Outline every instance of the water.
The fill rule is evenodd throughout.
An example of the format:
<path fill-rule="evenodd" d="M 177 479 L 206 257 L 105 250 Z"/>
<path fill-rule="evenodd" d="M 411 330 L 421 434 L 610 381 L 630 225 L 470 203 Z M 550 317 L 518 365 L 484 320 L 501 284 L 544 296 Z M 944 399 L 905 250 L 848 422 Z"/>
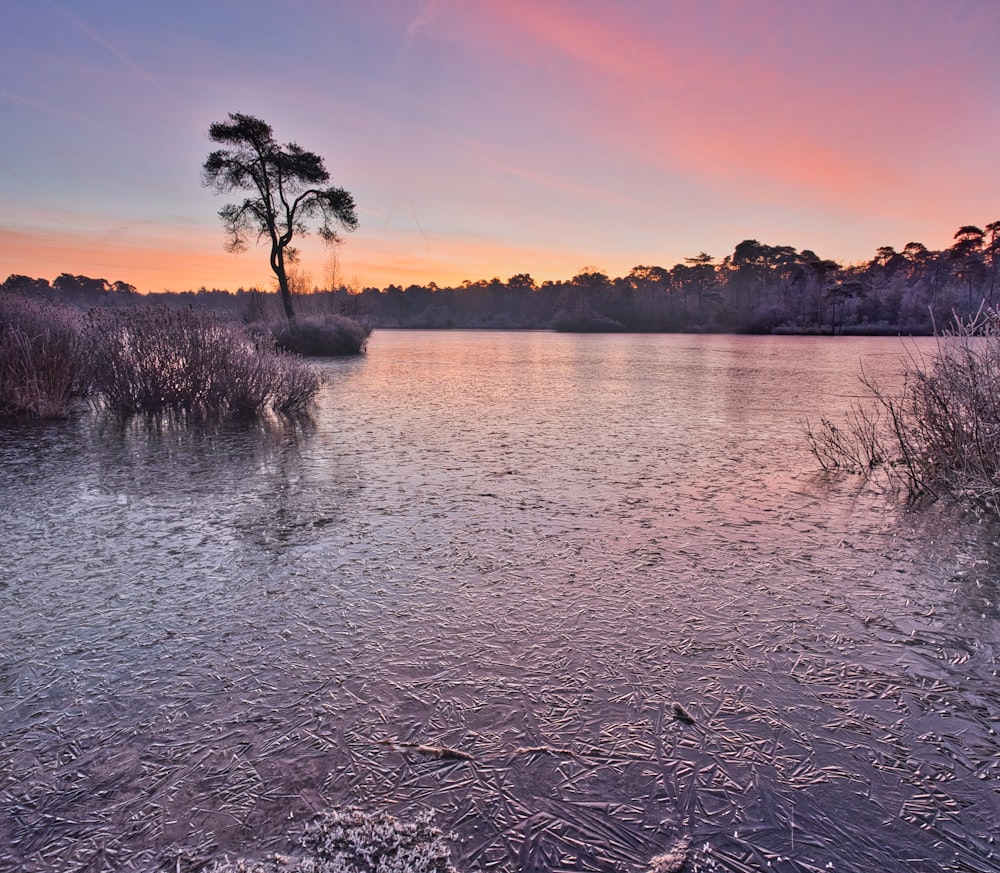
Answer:
<path fill-rule="evenodd" d="M 0 870 L 197 870 L 210 859 L 294 850 L 295 836 L 316 811 L 353 803 L 410 816 L 428 807 L 456 838 L 452 857 L 463 870 L 643 870 L 651 857 L 682 842 L 690 870 L 1000 870 L 997 735 L 1000 695 L 997 675 L 999 530 L 938 505 L 914 512 L 880 489 L 820 476 L 803 437 L 802 420 L 840 414 L 860 391 L 859 368 L 891 385 L 907 350 L 899 340 L 731 337 L 378 332 L 366 357 L 322 364 L 329 377 L 313 423 L 174 429 L 85 418 L 0 431 Z"/>

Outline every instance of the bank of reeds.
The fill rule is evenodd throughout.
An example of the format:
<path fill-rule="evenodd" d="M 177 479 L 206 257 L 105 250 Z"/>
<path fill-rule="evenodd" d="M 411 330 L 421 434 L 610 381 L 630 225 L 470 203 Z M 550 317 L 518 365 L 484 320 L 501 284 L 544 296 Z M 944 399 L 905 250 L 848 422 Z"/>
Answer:
<path fill-rule="evenodd" d="M 70 307 L 15 295 L 2 295 L 0 299 L 0 414 L 22 417 L 49 418 L 65 415 L 74 398 L 82 390 L 81 373 L 85 366 L 79 312 Z"/>
<path fill-rule="evenodd" d="M 958 322 L 951 328 L 939 333 L 936 352 L 925 359 L 913 352 L 905 364 L 903 388 L 893 395 L 865 375 L 861 376 L 868 393 L 867 402 L 855 404 L 843 423 L 822 419 L 818 426 L 807 425 L 807 436 L 813 453 L 825 471 L 841 470 L 870 477 L 883 472 L 891 482 L 904 488 L 910 498 L 948 497 L 979 508 L 993 515 L 1000 515 L 1000 313 L 988 309 L 969 322 Z"/>
<path fill-rule="evenodd" d="M 109 410 L 120 413 L 178 413 L 200 416 L 219 416 L 257 414 L 267 411 L 300 412 L 308 408 L 320 386 L 319 377 L 306 363 L 276 348 L 272 338 L 253 334 L 241 325 L 222 320 L 210 313 L 148 305 L 124 310 L 93 309 L 86 316 L 87 382 L 91 390 Z"/>

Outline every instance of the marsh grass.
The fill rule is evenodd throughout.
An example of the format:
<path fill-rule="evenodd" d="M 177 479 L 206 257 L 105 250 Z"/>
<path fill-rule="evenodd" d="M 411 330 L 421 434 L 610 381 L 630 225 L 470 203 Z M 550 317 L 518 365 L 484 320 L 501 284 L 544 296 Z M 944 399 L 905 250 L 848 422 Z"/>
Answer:
<path fill-rule="evenodd" d="M 93 309 L 86 315 L 87 368 L 86 379 L 93 395 L 108 409 L 118 413 L 181 414 L 204 417 L 260 414 L 269 410 L 291 413 L 306 410 L 320 388 L 319 376 L 303 362 L 277 349 L 269 337 L 253 334 L 244 327 L 209 313 L 155 306 L 119 310 Z"/>
<path fill-rule="evenodd" d="M 82 389 L 80 375 L 85 366 L 79 312 L 71 307 L 15 295 L 0 296 L 0 413 L 19 417 L 52 418 L 66 415 L 74 399 Z"/>
<path fill-rule="evenodd" d="M 839 424 L 823 418 L 817 426 L 805 425 L 811 450 L 825 471 L 840 470 L 870 477 L 883 472 L 893 484 L 903 487 L 911 499 L 947 497 L 975 506 L 991 514 L 1000 515 L 1000 313 L 986 309 L 968 322 L 956 321 L 954 326 L 938 334 L 936 352 L 926 358 L 912 351 L 905 363 L 903 387 L 898 394 L 890 394 L 875 381 L 863 374 L 861 380 L 867 391 L 866 402 L 854 404 L 845 421 Z"/>

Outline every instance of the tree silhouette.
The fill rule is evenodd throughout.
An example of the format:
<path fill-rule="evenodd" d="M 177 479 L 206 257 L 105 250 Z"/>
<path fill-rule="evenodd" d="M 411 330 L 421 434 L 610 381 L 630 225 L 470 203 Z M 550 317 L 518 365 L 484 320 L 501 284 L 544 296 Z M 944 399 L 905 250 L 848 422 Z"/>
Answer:
<path fill-rule="evenodd" d="M 990 282 L 987 300 L 989 305 L 993 307 L 994 293 L 997 282 L 998 263 L 1000 263 L 1000 221 L 995 221 L 986 225 L 985 229 L 990 235 L 989 241 L 986 244 L 986 252 L 988 256 L 990 265 Z"/>
<path fill-rule="evenodd" d="M 735 274 L 733 304 L 735 309 L 739 309 L 741 296 L 746 299 L 746 312 L 752 312 L 754 305 L 753 292 L 762 288 L 770 277 L 770 272 L 773 265 L 773 247 L 762 244 L 755 239 L 748 239 L 737 244 L 731 257 L 730 262 Z"/>
<path fill-rule="evenodd" d="M 699 318 L 704 319 L 705 315 L 705 305 L 710 296 L 717 297 L 711 290 L 715 285 L 717 277 L 715 268 L 712 263 L 715 258 L 704 252 L 700 252 L 697 256 L 684 258 L 684 264 L 675 265 L 672 272 L 672 277 L 675 283 L 684 291 L 685 295 L 694 292 L 697 300 Z"/>
<path fill-rule="evenodd" d="M 228 234 L 226 249 L 233 252 L 246 250 L 251 235 L 270 243 L 270 266 L 276 277 L 286 317 L 291 321 L 295 319 L 286 266 L 296 261 L 297 251 L 289 245 L 294 236 L 307 234 L 307 220 L 321 218 L 318 234 L 329 243 L 337 243 L 336 225 L 348 231 L 356 229 L 358 223 L 353 196 L 341 187 L 321 187 L 331 179 L 321 157 L 292 143 L 282 147 L 274 139 L 271 126 L 254 116 L 231 112 L 227 121 L 211 124 L 209 138 L 230 148 L 213 151 L 203 165 L 203 183 L 220 194 L 247 189 L 251 194 L 240 203 L 226 205 L 219 213 Z"/>
<path fill-rule="evenodd" d="M 973 304 L 973 292 L 975 284 L 981 280 L 985 271 L 982 256 L 982 251 L 985 244 L 985 232 L 975 225 L 967 225 L 960 228 L 954 236 L 955 242 L 949 250 L 950 256 L 954 266 L 956 277 L 966 282 L 968 293 L 968 306 L 971 311 Z"/>

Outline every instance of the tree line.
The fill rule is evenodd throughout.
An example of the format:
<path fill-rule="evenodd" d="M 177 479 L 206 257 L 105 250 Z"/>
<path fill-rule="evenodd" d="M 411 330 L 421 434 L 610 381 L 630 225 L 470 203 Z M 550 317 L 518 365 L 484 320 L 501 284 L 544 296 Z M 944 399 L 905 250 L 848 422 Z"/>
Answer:
<path fill-rule="evenodd" d="M 349 301 L 354 313 L 368 318 L 374 326 L 538 328 L 584 331 L 720 331 L 762 333 L 927 333 L 957 316 L 973 316 L 982 305 L 992 306 L 997 295 L 1000 265 L 1000 221 L 986 227 L 964 226 L 956 233 L 952 247 L 935 252 L 913 241 L 900 250 L 883 245 L 868 263 L 845 266 L 806 250 L 765 244 L 753 239 L 743 240 L 722 260 L 702 252 L 669 268 L 640 264 L 624 276 L 613 278 L 598 268 L 586 267 L 568 281 L 536 283 L 529 274 L 463 283 L 460 287 L 442 288 L 435 285 L 365 289 Z"/>
<path fill-rule="evenodd" d="M 303 306 L 360 319 L 375 327 L 543 329 L 578 331 L 719 331 L 761 333 L 928 333 L 958 316 L 971 318 L 982 306 L 993 307 L 1000 290 L 1000 220 L 984 226 L 965 225 L 955 233 L 952 245 L 938 252 L 912 241 L 901 250 L 882 245 L 869 262 L 845 266 L 810 251 L 746 239 L 720 260 L 702 252 L 671 267 L 637 265 L 627 275 L 614 278 L 596 267 L 585 267 L 569 280 L 537 282 L 527 273 L 442 287 L 436 284 L 357 288 L 308 288 L 304 274 L 293 274 L 292 286 Z M 141 300 L 191 304 L 245 315 L 266 305 L 271 296 L 254 289 L 217 289 L 138 295 L 132 285 L 63 273 L 52 282 L 13 274 L 0 286 L 0 290 L 62 299 L 80 305 L 127 304 Z"/>

